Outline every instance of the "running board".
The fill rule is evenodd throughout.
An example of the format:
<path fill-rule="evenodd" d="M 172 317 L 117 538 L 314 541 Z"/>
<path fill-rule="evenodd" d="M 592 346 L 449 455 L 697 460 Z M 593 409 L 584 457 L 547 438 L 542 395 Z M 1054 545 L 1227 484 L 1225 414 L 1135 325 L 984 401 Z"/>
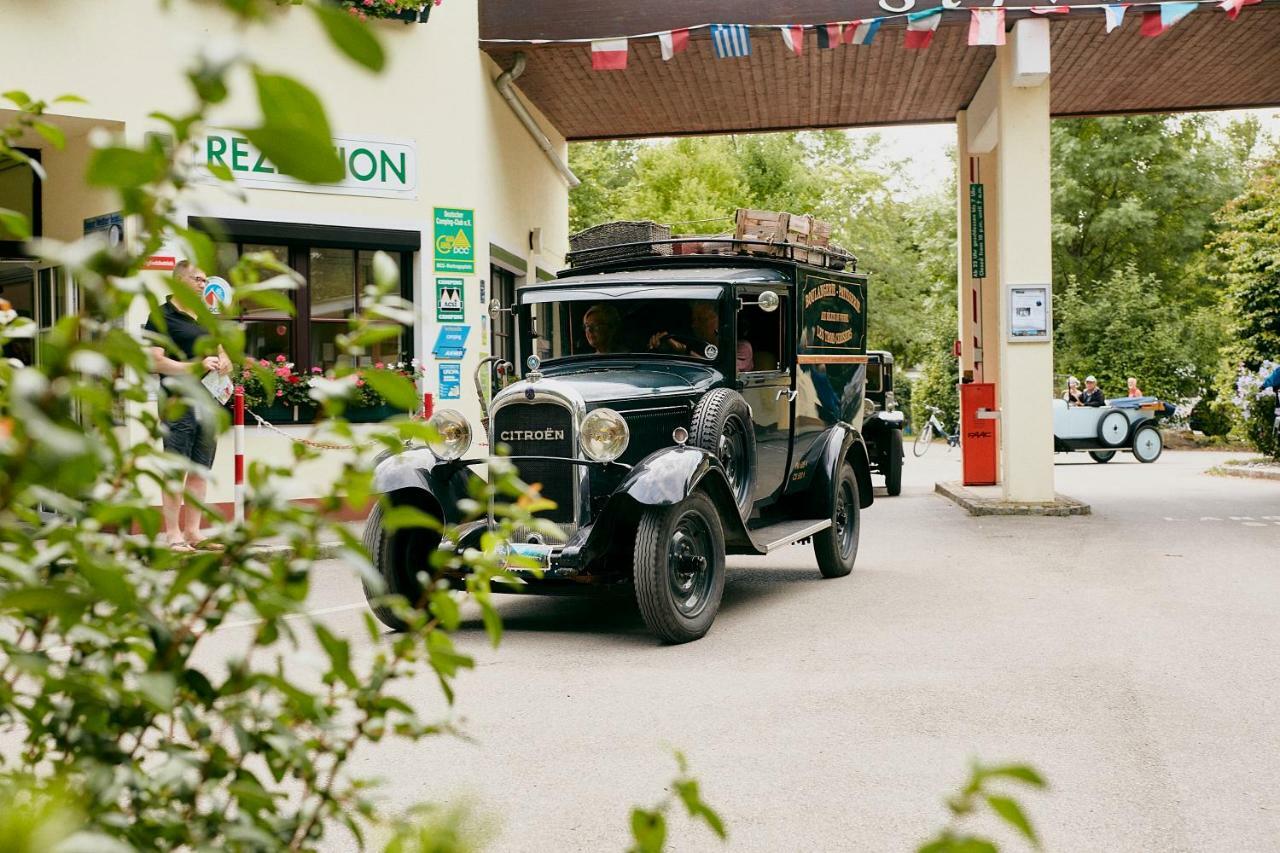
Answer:
<path fill-rule="evenodd" d="M 832 523 L 830 518 L 817 520 L 807 519 L 786 521 L 750 531 L 753 543 L 758 553 L 768 553 L 811 537 L 816 533 L 831 527 Z"/>

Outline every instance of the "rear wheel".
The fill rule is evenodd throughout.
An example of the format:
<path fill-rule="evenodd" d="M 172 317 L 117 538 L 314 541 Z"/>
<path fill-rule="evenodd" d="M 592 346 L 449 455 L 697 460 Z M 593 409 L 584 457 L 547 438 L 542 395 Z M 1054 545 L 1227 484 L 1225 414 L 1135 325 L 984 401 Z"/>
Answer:
<path fill-rule="evenodd" d="M 731 389 L 720 388 L 708 392 L 699 402 L 693 414 L 691 426 L 691 445 L 710 451 L 718 458 L 723 468 L 740 515 L 745 518 L 750 512 L 753 500 L 754 484 L 755 438 L 750 407 L 740 395 Z"/>
<path fill-rule="evenodd" d="M 1152 425 L 1147 424 L 1138 428 L 1134 436 L 1132 449 L 1134 455 L 1140 462 L 1149 463 L 1156 461 L 1162 453 L 1163 445 L 1162 436 L 1159 429 Z"/>
<path fill-rule="evenodd" d="M 676 505 L 645 510 L 641 517 L 636 534 L 633 575 L 637 602 L 648 629 L 666 643 L 682 643 L 698 639 L 706 634 L 717 614 L 723 592 L 725 560 L 723 531 L 715 505 L 704 493 L 697 492 Z"/>
<path fill-rule="evenodd" d="M 1127 415 L 1119 409 L 1112 409 L 1102 414 L 1098 422 L 1097 438 L 1105 447 L 1118 448 L 1125 444 L 1129 436 L 1130 425 Z"/>
<path fill-rule="evenodd" d="M 916 437 L 913 446 L 913 452 L 916 457 L 922 457 L 928 450 L 933 437 L 933 426 L 931 420 L 923 426 Z"/>
<path fill-rule="evenodd" d="M 1117 451 L 1089 451 L 1089 455 L 1095 462 L 1103 464 L 1108 463 L 1115 455 Z"/>
<path fill-rule="evenodd" d="M 832 525 L 814 535 L 813 543 L 819 569 L 824 577 L 831 578 L 846 576 L 852 571 L 856 558 L 860 534 L 860 507 L 857 481 L 853 469 L 848 463 L 843 463 L 840 470 L 832 513 Z"/>
<path fill-rule="evenodd" d="M 901 432 L 896 429 L 889 430 L 887 454 L 884 463 L 884 472 L 887 495 L 892 496 L 898 496 L 901 492 L 901 482 L 903 462 L 903 444 Z"/>

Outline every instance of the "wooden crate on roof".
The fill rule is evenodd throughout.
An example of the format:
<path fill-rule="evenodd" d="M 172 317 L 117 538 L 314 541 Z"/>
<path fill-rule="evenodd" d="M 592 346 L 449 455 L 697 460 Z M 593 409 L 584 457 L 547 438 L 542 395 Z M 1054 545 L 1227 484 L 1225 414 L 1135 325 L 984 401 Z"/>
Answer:
<path fill-rule="evenodd" d="M 744 253 L 759 255 L 776 255 L 775 245 L 786 241 L 790 219 L 790 213 L 739 208 L 735 216 L 735 240 L 749 242 L 739 247 Z"/>

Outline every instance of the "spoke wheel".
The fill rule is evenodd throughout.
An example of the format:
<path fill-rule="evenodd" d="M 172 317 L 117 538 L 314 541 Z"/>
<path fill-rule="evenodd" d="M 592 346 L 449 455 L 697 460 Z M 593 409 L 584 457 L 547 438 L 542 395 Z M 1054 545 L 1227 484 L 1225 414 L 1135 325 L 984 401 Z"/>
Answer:
<path fill-rule="evenodd" d="M 642 515 L 636 533 L 633 573 L 636 599 L 646 626 L 659 638 L 668 643 L 682 643 L 700 638 L 708 631 L 718 611 L 724 585 L 724 548 L 723 533 L 716 507 L 704 493 L 697 492 L 674 506 L 649 508 Z"/>
<path fill-rule="evenodd" d="M 928 422 L 919 432 L 916 437 L 913 444 L 913 452 L 916 457 L 922 457 L 928 450 L 932 441 L 933 431 L 932 423 Z"/>
<path fill-rule="evenodd" d="M 857 482 L 853 469 L 846 463 L 841 466 L 839 479 L 836 485 L 832 509 L 832 526 L 814 535 L 813 541 L 819 569 L 824 577 L 833 578 L 848 575 L 853 569 L 856 559 L 860 535 L 860 503 Z"/>

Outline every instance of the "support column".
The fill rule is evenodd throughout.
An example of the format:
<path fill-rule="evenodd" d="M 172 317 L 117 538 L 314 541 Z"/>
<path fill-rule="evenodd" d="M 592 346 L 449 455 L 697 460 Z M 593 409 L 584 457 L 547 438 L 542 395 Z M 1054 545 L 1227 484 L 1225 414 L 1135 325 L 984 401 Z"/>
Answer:
<path fill-rule="evenodd" d="M 998 341 L 988 338 L 987 347 L 998 346 L 1000 355 L 999 405 L 1001 411 L 1000 452 L 1004 498 L 1008 501 L 1051 501 L 1055 499 L 1052 445 L 1053 352 L 1051 338 L 1041 341 L 1010 341 L 1009 287 L 1021 285 L 1048 285 L 1052 282 L 1050 159 L 1049 21 L 1020 20 L 1008 36 L 1008 44 L 997 48 L 997 59 L 987 76 L 996 75 L 995 85 L 998 126 L 995 156 L 998 187 L 998 215 L 995 230 L 998 236 Z"/>

